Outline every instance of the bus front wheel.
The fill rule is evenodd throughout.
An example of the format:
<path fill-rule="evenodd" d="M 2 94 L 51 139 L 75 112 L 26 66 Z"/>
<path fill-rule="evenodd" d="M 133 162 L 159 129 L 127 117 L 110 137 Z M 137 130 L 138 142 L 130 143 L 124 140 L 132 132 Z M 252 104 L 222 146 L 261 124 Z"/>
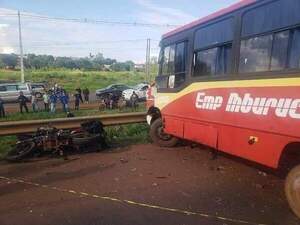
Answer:
<path fill-rule="evenodd" d="M 287 200 L 293 212 L 300 218 L 300 165 L 298 165 L 291 170 L 288 175 L 285 184 L 285 192 Z"/>
<path fill-rule="evenodd" d="M 161 118 L 158 118 L 151 124 L 150 129 L 150 136 L 153 142 L 157 145 L 163 147 L 172 147 L 176 146 L 179 140 L 175 137 L 171 135 L 164 133 L 163 128 L 163 124 Z"/>

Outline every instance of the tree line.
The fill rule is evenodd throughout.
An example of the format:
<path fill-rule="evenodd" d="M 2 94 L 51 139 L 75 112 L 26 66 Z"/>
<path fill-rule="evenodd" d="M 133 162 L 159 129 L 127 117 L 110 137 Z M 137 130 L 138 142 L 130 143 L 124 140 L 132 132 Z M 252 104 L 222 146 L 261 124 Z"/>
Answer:
<path fill-rule="evenodd" d="M 24 65 L 26 69 L 38 69 L 61 68 L 73 69 L 90 70 L 102 70 L 125 71 L 130 71 L 134 69 L 134 62 L 130 61 L 123 62 L 119 62 L 115 59 L 105 58 L 102 53 L 98 53 L 97 55 L 88 57 L 82 57 L 78 58 L 72 57 L 55 57 L 51 55 L 42 55 L 28 54 L 24 56 Z M 14 54 L 0 54 L 0 68 L 12 69 L 16 69 L 19 65 L 20 59 L 18 55 Z"/>

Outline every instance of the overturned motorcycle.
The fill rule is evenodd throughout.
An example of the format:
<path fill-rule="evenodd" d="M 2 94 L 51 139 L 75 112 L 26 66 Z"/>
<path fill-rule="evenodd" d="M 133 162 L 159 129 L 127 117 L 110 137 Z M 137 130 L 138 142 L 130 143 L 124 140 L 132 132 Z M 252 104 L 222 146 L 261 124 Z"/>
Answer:
<path fill-rule="evenodd" d="M 63 130 L 55 128 L 50 126 L 38 128 L 35 134 L 31 135 L 24 135 L 18 136 L 18 140 L 17 142 L 8 153 L 5 159 L 12 162 L 22 161 L 21 160 L 35 154 L 41 154 L 45 152 L 50 152 L 61 156 L 65 156 L 65 152 L 69 150 L 79 150 L 92 145 L 97 147 L 97 150 L 107 148 L 106 138 L 106 134 L 103 128 L 103 124 L 99 121 L 91 121 L 82 123 L 80 128 L 75 130 Z"/>

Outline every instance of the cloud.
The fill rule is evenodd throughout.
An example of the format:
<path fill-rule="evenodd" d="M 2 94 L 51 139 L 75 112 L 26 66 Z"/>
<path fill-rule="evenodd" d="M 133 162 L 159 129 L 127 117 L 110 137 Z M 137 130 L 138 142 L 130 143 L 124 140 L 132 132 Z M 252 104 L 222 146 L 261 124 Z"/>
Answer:
<path fill-rule="evenodd" d="M 105 57 L 115 58 L 120 61 L 131 60 L 138 62 L 144 62 L 145 58 L 146 38 L 159 39 L 161 32 L 162 31 L 147 27 L 137 27 L 105 25 L 74 23 L 61 21 L 39 20 L 32 18 L 21 16 L 22 32 L 24 51 L 25 54 L 29 53 L 42 54 L 51 54 L 55 56 L 68 56 L 79 57 L 88 56 L 90 53 L 95 54 L 99 52 L 103 53 Z M 0 53 L 14 52 L 19 53 L 18 26 L 18 21 L 16 15 L 17 11 L 4 8 L 0 8 Z M 141 41 L 131 42 L 118 42 L 118 40 L 132 40 L 138 39 Z M 21 12 L 21 15 L 37 15 L 39 14 Z M 112 41 L 112 43 L 103 43 L 106 41 Z M 153 42 L 152 47 L 158 47 Z M 156 49 L 153 54 L 157 54 L 158 50 Z M 2 16 L 6 14 L 11 16 Z"/>
<path fill-rule="evenodd" d="M 10 24 L 0 24 L 0 29 L 7 28 L 9 25 Z"/>
<path fill-rule="evenodd" d="M 167 7 L 162 7 L 164 6 L 155 4 L 149 0 L 133 0 L 143 9 L 138 12 L 139 18 L 148 23 L 154 23 L 158 21 L 160 23 L 176 25 L 180 25 L 184 24 L 193 20 L 196 18 L 187 13 L 179 9 Z"/>
<path fill-rule="evenodd" d="M 5 9 L 1 9 L 0 7 L 0 53 L 14 53 L 15 51 L 15 50 L 12 46 L 13 41 L 9 38 L 9 37 L 12 32 L 12 28 L 11 26 L 13 21 L 11 21 L 12 16 L 11 18 L 9 15 L 16 12 L 11 10 Z"/>

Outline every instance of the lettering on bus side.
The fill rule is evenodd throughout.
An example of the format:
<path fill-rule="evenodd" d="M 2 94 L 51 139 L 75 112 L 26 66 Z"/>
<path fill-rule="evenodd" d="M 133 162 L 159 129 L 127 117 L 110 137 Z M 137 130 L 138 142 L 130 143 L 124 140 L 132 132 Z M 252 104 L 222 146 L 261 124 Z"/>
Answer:
<path fill-rule="evenodd" d="M 196 101 L 196 108 L 200 109 L 215 110 L 216 110 L 222 106 L 223 101 L 223 97 L 221 96 L 206 96 L 204 92 L 200 92 L 197 94 Z"/>
<path fill-rule="evenodd" d="M 246 114 L 248 113 L 252 113 L 256 115 L 261 115 L 266 116 L 270 114 L 270 109 L 274 109 L 275 116 L 283 118 L 290 117 L 296 119 L 300 119 L 300 99 L 284 98 L 278 98 L 256 97 L 252 97 L 250 93 L 247 93 L 241 96 L 237 93 L 230 93 L 226 106 L 225 111 L 233 113 L 242 113 Z M 196 99 L 196 108 L 200 109 L 211 110 L 217 110 L 222 106 L 223 102 L 223 96 L 206 96 L 204 92 L 198 92 Z"/>

